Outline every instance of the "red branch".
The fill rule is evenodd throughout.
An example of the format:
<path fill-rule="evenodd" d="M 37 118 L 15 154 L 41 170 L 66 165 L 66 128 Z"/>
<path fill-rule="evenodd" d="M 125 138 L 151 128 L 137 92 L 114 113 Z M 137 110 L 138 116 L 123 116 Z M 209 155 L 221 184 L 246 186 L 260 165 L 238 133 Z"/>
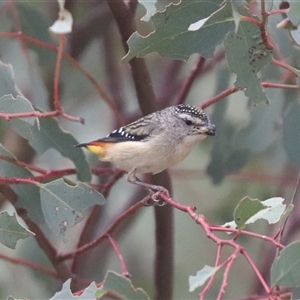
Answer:
<path fill-rule="evenodd" d="M 124 276 L 129 277 L 130 277 L 127 266 L 125 262 L 124 258 L 116 241 L 112 238 L 110 234 L 107 234 L 107 238 L 108 238 L 113 248 L 116 253 L 122 267 L 122 272 Z"/>
<path fill-rule="evenodd" d="M 224 263 L 225 266 L 226 264 L 225 270 L 223 274 L 223 278 L 222 282 L 217 298 L 217 300 L 221 300 L 224 293 L 225 293 L 228 283 L 229 273 L 233 265 L 233 264 L 237 258 L 238 254 L 240 251 L 239 247 L 238 246 L 235 250 L 228 258 Z"/>
<path fill-rule="evenodd" d="M 266 11 L 265 4 L 265 0 L 261 0 L 260 2 L 261 6 L 261 23 L 259 27 L 260 29 L 262 41 L 266 48 L 266 49 L 271 50 L 273 49 L 273 45 L 270 42 L 268 38 L 267 31 L 266 32 L 268 17 L 269 16 L 268 13 Z"/>
<path fill-rule="evenodd" d="M 23 265 L 23 266 L 31 268 L 31 269 L 39 271 L 54 277 L 57 278 L 59 278 L 57 271 L 51 269 L 41 265 L 25 260 L 18 258 L 14 258 L 2 253 L 0 253 L 0 259 L 2 259 L 10 262 L 14 264 Z"/>
<path fill-rule="evenodd" d="M 25 168 L 27 168 L 31 170 L 42 174 L 46 174 L 48 171 L 44 169 L 40 168 L 30 164 L 23 162 L 11 157 L 3 155 L 0 154 L 0 160 L 2 160 L 7 161 L 16 165 L 21 166 Z"/>
<path fill-rule="evenodd" d="M 232 87 L 230 88 L 229 88 L 215 96 L 210 99 L 209 99 L 201 105 L 201 109 L 204 109 L 208 107 L 222 99 L 238 91 L 239 89 L 236 87 Z"/>
<path fill-rule="evenodd" d="M 73 116 L 67 114 L 60 110 L 56 110 L 48 112 L 43 112 L 35 111 L 31 112 L 13 113 L 0 113 L 0 117 L 4 118 L 8 121 L 14 118 L 18 118 L 37 117 L 41 117 L 46 118 L 51 117 L 60 116 L 68 120 L 77 122 L 84 123 L 84 119 L 82 118 L 73 117 Z"/>
<path fill-rule="evenodd" d="M 238 229 L 226 228 L 219 226 L 214 226 L 208 223 L 204 216 L 195 213 L 196 208 L 192 206 L 183 205 L 173 199 L 169 196 L 161 192 L 158 197 L 175 208 L 189 214 L 192 219 L 203 228 L 208 238 L 214 241 L 218 245 L 217 258 L 216 256 L 215 266 L 218 267 L 226 266 L 218 299 L 220 299 L 225 292 L 228 281 L 228 275 L 236 258 L 238 253 L 242 254 L 247 260 L 264 288 L 269 299 L 275 299 L 272 295 L 272 291 L 264 279 L 253 261 L 247 252 L 245 248 L 236 243 L 236 238 L 228 240 L 220 238 L 213 233 L 214 231 L 223 232 L 230 232 L 242 235 L 246 235 L 250 236 L 271 242 L 276 247 L 283 249 L 284 245 L 281 244 L 274 239 L 273 238 L 244 230 L 240 231 Z M 121 222 L 144 205 L 145 199 L 141 200 L 119 216 L 107 230 L 105 233 L 93 241 L 71 252 L 59 255 L 57 258 L 59 261 L 72 258 L 78 254 L 89 250 L 95 247 L 103 241 L 108 238 L 110 241 L 118 256 L 121 263 L 124 274 L 128 274 L 127 268 L 120 251 L 115 241 L 111 238 L 111 234 Z M 234 252 L 230 256 L 230 257 L 220 264 L 221 253 L 224 245 L 234 248 Z M 201 294 L 200 292 L 200 299 L 204 299 L 205 295 L 212 284 L 214 280 L 214 275 L 209 281 Z"/>
<path fill-rule="evenodd" d="M 236 243 L 235 239 L 228 240 L 222 239 L 216 236 L 212 231 L 226 231 L 230 228 L 225 228 L 217 226 L 213 226 L 208 223 L 204 216 L 195 213 L 196 207 L 183 205 L 177 202 L 169 196 L 164 193 L 160 193 L 159 197 L 174 207 L 180 210 L 189 214 L 192 219 L 203 228 L 208 238 L 214 241 L 218 245 L 226 245 L 234 248 L 235 250 L 233 254 L 222 264 L 220 266 L 226 265 L 225 271 L 222 284 L 218 298 L 219 300 L 224 293 L 227 285 L 228 279 L 228 274 L 235 259 L 236 252 L 242 254 L 248 261 L 265 290 L 269 298 L 270 299 L 275 300 L 275 297 L 272 296 L 272 291 L 262 276 L 260 272 L 251 258 L 247 252 L 243 247 Z M 275 246 L 283 248 L 284 246 L 280 244 L 273 239 L 272 238 L 268 238 Z M 247 235 L 258 237 L 265 240 L 265 236 L 251 233 L 253 232 L 248 232 Z M 246 233 L 244 231 L 240 231 L 236 229 L 231 229 L 228 231 L 239 233 L 240 235 Z M 208 284 L 212 284 L 211 280 Z M 218 256 L 221 254 L 219 252 Z"/>
<path fill-rule="evenodd" d="M 72 57 L 66 52 L 62 52 L 62 56 L 75 66 L 79 71 L 83 73 L 86 77 L 94 86 L 100 95 L 112 111 L 117 119 L 123 124 L 125 124 L 124 117 L 119 113 L 118 109 L 114 103 L 114 102 L 108 95 L 105 90 L 100 83 L 96 80 L 92 74 L 85 69 Z M 11 37 L 20 39 L 50 50 L 58 52 L 59 48 L 55 46 L 45 42 L 41 41 L 30 36 L 26 35 L 21 32 L 0 32 L 0 37 Z M 60 115 L 67 119 L 72 120 L 72 117 L 65 114 L 59 111 L 52 112 L 55 116 Z M 48 115 L 43 115 L 40 117 L 48 117 Z M 83 123 L 82 117 L 79 121 Z"/>
<path fill-rule="evenodd" d="M 300 87 L 297 85 L 283 84 L 279 83 L 263 82 L 260 84 L 264 87 L 269 88 L 279 88 L 296 89 L 300 89 Z"/>
<path fill-rule="evenodd" d="M 205 58 L 201 56 L 200 56 L 195 64 L 194 68 L 193 68 L 191 73 L 184 83 L 182 89 L 176 102 L 176 104 L 180 104 L 184 102 L 195 80 L 203 68 L 205 62 Z"/>
<path fill-rule="evenodd" d="M 32 184 L 36 185 L 37 183 L 38 182 L 33 179 L 29 178 L 16 178 L 18 177 L 9 178 L 1 177 L 0 175 L 0 181 L 1 183 L 12 184 Z"/>
<path fill-rule="evenodd" d="M 288 9 L 274 9 L 276 10 L 272 10 L 266 13 L 270 16 L 270 15 L 279 14 L 285 14 L 290 10 Z"/>
<path fill-rule="evenodd" d="M 55 69 L 54 82 L 54 106 L 57 112 L 58 111 L 63 111 L 60 101 L 59 96 L 59 82 L 61 66 L 62 60 L 63 52 L 65 41 L 65 36 L 61 34 L 59 36 L 59 45 L 57 55 L 56 65 Z"/>
<path fill-rule="evenodd" d="M 57 259 L 60 260 L 70 259 L 74 257 L 76 255 L 82 253 L 95 247 L 108 237 L 106 236 L 112 234 L 119 224 L 130 215 L 136 212 L 136 211 L 144 206 L 144 202 L 145 198 L 143 200 L 139 202 L 132 206 L 118 217 L 112 224 L 105 233 L 93 241 L 73 251 L 64 254 L 58 255 Z"/>
<path fill-rule="evenodd" d="M 216 273 L 215 274 L 211 276 L 208 282 L 202 291 L 199 295 L 199 299 L 201 300 L 205 300 L 205 298 L 206 294 L 212 285 L 214 281 Z M 215 263 L 215 267 L 218 267 L 220 263 L 222 249 L 223 245 L 221 244 L 218 245 L 218 246 L 216 258 Z"/>

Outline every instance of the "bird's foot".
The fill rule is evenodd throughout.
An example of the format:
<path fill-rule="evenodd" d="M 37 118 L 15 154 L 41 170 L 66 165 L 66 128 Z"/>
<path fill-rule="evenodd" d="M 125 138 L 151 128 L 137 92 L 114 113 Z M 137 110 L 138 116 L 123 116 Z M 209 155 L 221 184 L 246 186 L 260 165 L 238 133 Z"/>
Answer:
<path fill-rule="evenodd" d="M 148 189 L 149 194 L 143 201 L 144 205 L 147 206 L 163 206 L 167 204 L 163 199 L 158 196 L 162 193 L 163 193 L 167 194 L 169 197 L 169 193 L 168 190 L 160 186 L 159 186 L 161 189 L 159 190 L 155 189 L 155 190 L 151 188 L 152 189 Z"/>

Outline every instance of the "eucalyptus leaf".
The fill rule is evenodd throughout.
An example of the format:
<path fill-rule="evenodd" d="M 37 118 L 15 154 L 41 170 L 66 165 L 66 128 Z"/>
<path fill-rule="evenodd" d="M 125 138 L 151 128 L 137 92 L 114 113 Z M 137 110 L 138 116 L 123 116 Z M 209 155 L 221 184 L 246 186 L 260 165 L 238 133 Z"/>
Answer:
<path fill-rule="evenodd" d="M 118 297 L 118 299 L 143 300 L 143 299 L 148 300 L 150 300 L 149 296 L 147 295 L 143 289 L 139 288 L 135 288 L 132 284 L 131 280 L 124 276 L 111 271 L 109 271 L 106 275 L 102 285 L 100 289 L 96 292 L 96 296 L 98 300 L 99 299 L 108 292 Z"/>
<path fill-rule="evenodd" d="M 143 5 L 146 9 L 146 15 L 143 16 L 141 20 L 148 22 L 150 19 L 154 14 L 157 10 L 156 7 L 155 3 L 156 5 L 157 0 L 138 0 L 139 3 Z"/>
<path fill-rule="evenodd" d="M 5 211 L 0 213 L 0 242 L 6 246 L 10 248 L 15 249 L 18 240 L 27 238 L 34 235 L 34 233 L 33 233 L 22 226 L 18 221 L 15 215 L 16 214 L 11 215 L 7 214 L 9 213 Z"/>
<path fill-rule="evenodd" d="M 17 1 L 15 4 L 20 18 L 20 22 L 22 25 L 22 33 L 27 35 L 38 40 L 52 45 L 54 41 L 48 30 L 52 22 L 48 14 L 41 13 L 39 6 L 30 5 L 23 1 Z M 25 45 L 39 55 L 39 66 L 43 68 L 44 72 L 47 70 L 49 72 L 54 72 L 55 66 L 56 56 L 56 52 L 40 46 L 33 43 L 28 43 Z"/>
<path fill-rule="evenodd" d="M 272 286 L 278 285 L 282 286 L 291 287 L 295 287 L 300 285 L 300 242 L 296 242 L 289 245 L 279 253 L 281 254 L 275 259 L 271 268 L 271 282 Z"/>
<path fill-rule="evenodd" d="M 198 271 L 196 275 L 194 276 L 189 276 L 189 292 L 193 292 L 196 288 L 200 287 L 218 271 L 220 269 L 217 267 L 213 267 L 206 265 L 199 271 Z"/>
<path fill-rule="evenodd" d="M 54 23 L 49 29 L 52 33 L 57 34 L 66 34 L 72 32 L 73 19 L 72 15 L 68 10 L 64 9 L 63 8 L 60 12 L 60 18 L 54 22 Z"/>
<path fill-rule="evenodd" d="M 282 119 L 282 111 L 284 106 L 284 102 L 282 100 L 283 96 L 281 91 L 276 91 L 278 98 L 270 97 L 274 100 L 268 105 L 261 105 L 255 106 L 250 108 L 250 116 L 251 120 L 248 126 L 247 126 L 238 132 L 235 138 L 235 143 L 237 148 L 246 150 L 252 153 L 256 153 L 261 152 L 265 150 L 272 145 L 274 141 L 278 138 L 278 125 Z M 274 92 L 269 94 L 273 96 Z"/>
<path fill-rule="evenodd" d="M 290 103 L 287 109 L 284 117 L 283 128 L 283 132 L 282 136 L 285 150 L 288 156 L 289 162 L 295 166 L 300 167 L 300 139 L 295 137 L 298 137 L 300 130 L 300 117 L 299 119 L 300 111 L 300 107 L 299 103 L 295 102 L 294 103 Z"/>
<path fill-rule="evenodd" d="M 34 112 L 34 109 L 30 102 L 25 98 L 21 96 L 17 96 L 15 99 L 12 95 L 5 95 L 0 98 L 0 112 L 3 113 L 8 114 L 25 113 L 29 113 Z M 23 117 L 21 118 L 16 118 L 8 119 L 11 125 L 15 132 L 26 139 L 32 138 L 32 128 L 36 121 L 38 127 L 38 117 Z"/>
<path fill-rule="evenodd" d="M 39 189 L 36 185 L 22 184 L 11 185 L 11 188 L 17 196 L 17 201 L 15 205 L 19 208 L 24 208 L 27 210 L 29 217 L 33 220 L 38 223 L 42 223 L 44 221 L 40 202 L 40 196 Z M 33 175 L 28 169 L 24 167 L 4 159 L 5 158 L 17 160 L 15 156 L 0 144 L 0 175 L 4 177 L 11 178 L 25 178 L 33 176 Z"/>
<path fill-rule="evenodd" d="M 129 51 L 124 58 L 125 61 L 129 61 L 134 57 L 141 57 L 153 52 L 157 52 L 160 56 L 178 59 L 187 60 L 191 54 L 198 53 L 205 57 L 209 57 L 213 55 L 216 46 L 223 42 L 228 32 L 232 31 L 235 27 L 231 6 L 228 2 L 223 5 L 221 0 L 192 0 L 188 1 L 182 1 L 177 4 L 171 4 L 166 7 L 165 11 L 156 13 L 151 19 L 154 29 L 148 36 L 144 37 L 135 32 L 128 40 Z M 197 30 L 189 30 L 191 24 L 199 22 L 204 19 L 202 26 Z"/>
<path fill-rule="evenodd" d="M 50 148 L 53 148 L 59 152 L 63 156 L 68 158 L 75 164 L 77 171 L 78 179 L 82 181 L 89 182 L 91 178 L 90 166 L 89 166 L 82 150 L 78 148 L 74 147 L 78 142 L 70 133 L 63 131 L 56 120 L 52 118 L 40 118 L 40 129 L 36 124 L 32 129 L 32 133 L 33 137 L 29 142 L 32 147 L 40 154 L 42 154 Z"/>
<path fill-rule="evenodd" d="M 287 15 L 289 19 L 293 24 L 294 26 L 298 26 L 300 22 L 300 2 L 298 1 L 289 1 L 289 9 L 287 13 Z"/>
<path fill-rule="evenodd" d="M 4 64 L 1 60 L 0 62 L 0 97 L 1 97 L 5 95 L 12 95 L 15 99 L 18 95 L 22 95 L 22 94 L 17 86 L 15 82 L 15 78 L 13 68 L 11 64 Z"/>
<path fill-rule="evenodd" d="M 252 199 L 248 197 L 244 197 L 240 202 L 236 208 L 234 212 L 234 220 L 236 224 L 239 229 L 243 229 L 245 227 L 246 223 L 249 219 L 260 211 L 268 207 L 263 204 L 257 199 Z"/>
<path fill-rule="evenodd" d="M 54 295 L 54 296 L 49 299 L 52 300 L 75 300 L 73 299 L 81 300 L 92 299 L 96 299 L 95 295 L 97 288 L 95 282 L 90 283 L 90 285 L 84 289 L 83 293 L 82 293 L 78 296 L 74 296 L 72 292 L 70 287 L 71 283 L 71 279 L 68 279 L 63 285 L 61 290 Z"/>
<path fill-rule="evenodd" d="M 221 226 L 228 228 L 243 228 L 246 224 L 250 224 L 255 222 L 258 220 L 266 220 L 270 224 L 274 224 L 282 220 L 282 218 L 285 213 L 287 205 L 283 204 L 284 199 L 280 197 L 276 197 L 272 198 L 262 201 L 250 199 L 251 198 L 247 197 L 240 202 L 236 209 L 240 209 L 238 210 L 234 221 L 228 222 Z M 241 217 L 241 221 L 243 221 L 241 225 L 236 223 L 236 218 L 238 218 Z M 257 201 L 261 202 L 257 206 Z M 263 204 L 264 208 L 261 207 Z"/>
<path fill-rule="evenodd" d="M 38 184 L 40 188 L 42 210 L 47 224 L 54 234 L 61 238 L 63 241 L 67 241 L 66 236 L 66 231 L 82 220 L 85 216 L 89 207 L 96 205 L 103 205 L 105 201 L 104 197 L 98 192 L 87 185 L 80 182 L 74 186 L 65 183 L 63 179 L 59 179 L 46 184 Z"/>
<path fill-rule="evenodd" d="M 240 22 L 239 27 L 237 32 L 228 34 L 224 44 L 228 63 L 230 70 L 237 75 L 237 79 L 235 83 L 236 87 L 244 91 L 245 95 L 253 102 L 258 103 L 264 102 L 269 104 L 269 100 L 261 85 L 261 81 L 257 74 L 262 68 L 271 62 L 271 52 L 267 50 L 262 42 L 259 27 L 251 22 Z"/>

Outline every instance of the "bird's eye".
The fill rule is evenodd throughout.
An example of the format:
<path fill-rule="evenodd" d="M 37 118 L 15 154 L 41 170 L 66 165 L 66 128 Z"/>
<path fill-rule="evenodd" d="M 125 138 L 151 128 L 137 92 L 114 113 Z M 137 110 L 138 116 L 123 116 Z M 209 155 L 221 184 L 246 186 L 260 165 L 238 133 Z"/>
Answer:
<path fill-rule="evenodd" d="M 185 120 L 186 125 L 190 126 L 194 123 L 193 122 L 189 120 Z"/>

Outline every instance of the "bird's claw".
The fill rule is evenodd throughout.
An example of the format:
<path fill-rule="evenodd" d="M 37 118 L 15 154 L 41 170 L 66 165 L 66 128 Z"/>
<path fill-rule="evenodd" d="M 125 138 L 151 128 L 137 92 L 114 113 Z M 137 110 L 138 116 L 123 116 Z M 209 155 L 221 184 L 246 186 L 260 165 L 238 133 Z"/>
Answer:
<path fill-rule="evenodd" d="M 163 200 L 158 198 L 160 197 L 159 196 L 163 191 L 157 191 L 155 192 L 151 189 L 149 189 L 149 195 L 143 200 L 143 204 L 146 206 L 163 206 L 167 203 Z"/>
<path fill-rule="evenodd" d="M 153 200 L 153 204 L 158 206 L 162 206 L 166 205 L 166 202 L 164 200 L 160 199 L 159 200 L 159 196 L 162 192 L 163 191 L 158 191 L 154 193 L 151 198 Z"/>

